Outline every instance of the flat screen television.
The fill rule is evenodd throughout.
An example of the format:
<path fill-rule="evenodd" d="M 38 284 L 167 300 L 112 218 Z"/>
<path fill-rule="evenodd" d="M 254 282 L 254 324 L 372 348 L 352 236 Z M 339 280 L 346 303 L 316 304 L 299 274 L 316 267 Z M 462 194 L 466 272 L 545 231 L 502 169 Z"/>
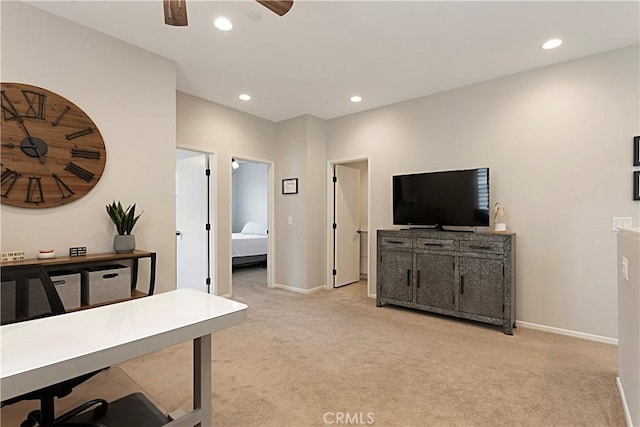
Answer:
<path fill-rule="evenodd" d="M 476 168 L 476 169 L 421 173 L 393 176 L 393 224 L 398 225 L 421 226 L 432 226 L 438 228 L 445 226 L 489 226 L 489 168 Z"/>

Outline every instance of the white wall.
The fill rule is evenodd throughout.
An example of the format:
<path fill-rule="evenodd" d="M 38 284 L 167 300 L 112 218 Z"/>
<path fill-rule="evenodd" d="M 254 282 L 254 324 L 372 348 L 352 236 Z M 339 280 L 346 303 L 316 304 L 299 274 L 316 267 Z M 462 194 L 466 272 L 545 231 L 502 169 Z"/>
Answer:
<path fill-rule="evenodd" d="M 636 225 L 640 219 L 638 204 L 631 199 L 631 140 L 639 131 L 638 46 L 617 50 L 332 120 L 328 124 L 328 159 L 332 160 L 368 153 L 371 182 L 370 238 L 375 240 L 375 230 L 392 227 L 392 174 L 489 166 L 491 170 L 491 202 L 500 201 L 506 209 L 509 229 L 517 233 L 517 320 L 525 322 L 616 339 L 615 233 L 611 231 L 611 216 L 630 216 Z M 369 284 L 375 287 L 375 272 L 373 268 Z M 376 259 L 375 244 L 370 259 Z"/>
<path fill-rule="evenodd" d="M 267 161 L 275 161 L 276 133 L 276 124 L 184 93 L 177 92 L 177 113 L 176 111 L 177 143 L 179 147 L 214 153 L 216 164 L 213 169 L 217 194 L 215 204 L 217 227 L 213 226 L 216 243 L 216 294 L 221 295 L 229 295 L 231 291 L 231 234 L 232 230 L 231 207 L 232 200 L 231 195 L 232 181 L 231 158 L 259 159 Z"/>
<path fill-rule="evenodd" d="M 24 250 L 28 258 L 35 258 L 38 249 L 51 248 L 60 254 L 67 254 L 70 246 L 87 246 L 89 253 L 111 252 L 115 229 L 105 211 L 105 204 L 118 199 L 124 204 L 137 203 L 137 209 L 144 212 L 134 231 L 138 248 L 158 252 L 156 291 L 175 289 L 174 210 L 165 207 L 174 203 L 175 123 L 175 64 L 171 61 L 19 2 L 2 2 L 1 51 L 1 80 L 30 84 L 54 91 L 78 105 L 92 118 L 103 136 L 107 152 L 107 161 L 104 175 L 92 191 L 81 199 L 69 205 L 45 209 L 22 209 L 1 205 L 1 251 Z M 145 290 L 147 281 L 142 275 L 138 282 L 141 290 Z M 141 266 L 141 275 L 146 273 L 146 268 Z M 154 168 L 146 167 L 152 161 Z"/>
<path fill-rule="evenodd" d="M 240 232 L 245 224 L 250 221 L 256 222 L 267 226 L 267 193 L 268 189 L 267 174 L 267 164 L 242 161 L 238 169 L 235 170 L 232 176 L 233 191 L 232 195 L 233 201 L 233 209 L 232 228 L 233 232 Z"/>

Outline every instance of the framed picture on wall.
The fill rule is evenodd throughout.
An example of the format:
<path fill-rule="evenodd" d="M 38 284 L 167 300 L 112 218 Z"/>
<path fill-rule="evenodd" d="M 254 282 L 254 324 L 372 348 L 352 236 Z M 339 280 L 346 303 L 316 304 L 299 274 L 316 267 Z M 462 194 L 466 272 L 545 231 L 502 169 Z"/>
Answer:
<path fill-rule="evenodd" d="M 633 165 L 636 166 L 640 166 L 640 136 L 635 136 L 633 139 Z"/>
<path fill-rule="evenodd" d="M 640 201 L 640 171 L 636 171 L 634 172 L 633 173 L 633 200 Z"/>
<path fill-rule="evenodd" d="M 298 192 L 298 178 L 289 178 L 287 179 L 283 179 L 282 182 L 282 194 L 297 194 Z"/>

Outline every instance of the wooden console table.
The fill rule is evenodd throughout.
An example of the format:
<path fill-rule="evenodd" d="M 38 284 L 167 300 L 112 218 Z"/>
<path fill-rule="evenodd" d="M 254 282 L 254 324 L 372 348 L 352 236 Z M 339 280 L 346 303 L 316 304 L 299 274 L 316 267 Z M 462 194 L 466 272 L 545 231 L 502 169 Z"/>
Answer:
<path fill-rule="evenodd" d="M 0 268 L 6 268 L 16 266 L 41 265 L 48 272 L 53 272 L 65 266 L 77 268 L 102 264 L 113 261 L 132 260 L 131 283 L 131 297 L 136 298 L 148 295 L 153 295 L 155 286 L 156 266 L 156 253 L 142 250 L 136 250 L 131 253 L 100 253 L 74 257 L 64 256 L 47 259 L 30 259 L 15 261 L 4 262 L 0 263 Z M 142 258 L 150 258 L 150 270 L 149 289 L 148 294 L 137 290 L 138 268 L 138 261 Z"/>

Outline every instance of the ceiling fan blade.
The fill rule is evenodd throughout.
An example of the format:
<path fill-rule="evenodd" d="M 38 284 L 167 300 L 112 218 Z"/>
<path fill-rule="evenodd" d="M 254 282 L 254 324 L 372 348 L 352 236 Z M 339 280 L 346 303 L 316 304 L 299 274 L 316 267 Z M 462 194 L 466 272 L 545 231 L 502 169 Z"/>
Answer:
<path fill-rule="evenodd" d="M 291 0 L 256 0 L 257 2 L 266 7 L 278 15 L 281 16 L 285 15 L 292 7 L 294 2 Z"/>
<path fill-rule="evenodd" d="M 186 4 L 186 0 L 163 0 L 164 6 L 164 12 L 165 24 L 175 26 L 188 26 Z"/>

